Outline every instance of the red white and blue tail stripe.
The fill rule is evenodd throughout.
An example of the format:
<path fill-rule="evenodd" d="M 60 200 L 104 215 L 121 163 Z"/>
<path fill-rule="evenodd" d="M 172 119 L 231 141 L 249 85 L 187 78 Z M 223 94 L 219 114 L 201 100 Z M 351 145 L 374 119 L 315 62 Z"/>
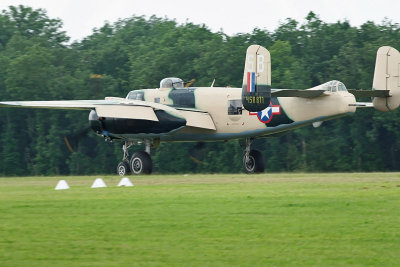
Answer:
<path fill-rule="evenodd" d="M 247 92 L 255 92 L 255 72 L 247 72 Z"/>

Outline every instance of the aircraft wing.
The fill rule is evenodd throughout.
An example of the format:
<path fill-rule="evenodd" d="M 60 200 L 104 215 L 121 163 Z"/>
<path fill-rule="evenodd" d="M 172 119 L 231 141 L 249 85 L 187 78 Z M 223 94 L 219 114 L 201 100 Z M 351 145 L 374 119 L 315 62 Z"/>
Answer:
<path fill-rule="evenodd" d="M 0 102 L 0 106 L 5 107 L 12 107 L 35 108 L 40 108 L 61 109 L 69 109 L 84 110 L 91 109 L 95 108 L 100 105 L 114 105 L 119 103 L 119 101 L 113 100 L 63 100 L 59 101 L 12 101 Z"/>
<path fill-rule="evenodd" d="M 129 100 L 122 98 L 109 97 L 104 100 L 72 100 L 50 101 L 12 101 L 0 102 L 0 106 L 5 107 L 37 108 L 60 109 L 87 110 L 95 109 L 99 117 L 107 117 L 144 120 L 159 121 L 155 111 L 160 110 L 164 111 L 173 116 L 178 118 L 182 118 L 186 120 L 186 126 L 208 129 L 212 130 L 216 130 L 215 125 L 209 113 L 200 110 L 190 109 L 176 109 L 172 107 L 158 103 L 136 100 Z"/>
<path fill-rule="evenodd" d="M 295 97 L 310 98 L 314 98 L 323 95 L 327 91 L 323 90 L 306 90 L 288 89 L 272 89 L 271 96 L 274 97 Z"/>

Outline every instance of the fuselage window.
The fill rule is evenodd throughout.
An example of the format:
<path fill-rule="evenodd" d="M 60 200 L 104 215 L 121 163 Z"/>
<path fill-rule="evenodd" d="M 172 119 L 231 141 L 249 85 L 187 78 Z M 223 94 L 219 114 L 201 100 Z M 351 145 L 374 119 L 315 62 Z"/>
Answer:
<path fill-rule="evenodd" d="M 242 109 L 243 109 L 242 105 L 242 101 L 240 100 L 228 100 L 228 115 L 241 115 L 242 113 Z"/>

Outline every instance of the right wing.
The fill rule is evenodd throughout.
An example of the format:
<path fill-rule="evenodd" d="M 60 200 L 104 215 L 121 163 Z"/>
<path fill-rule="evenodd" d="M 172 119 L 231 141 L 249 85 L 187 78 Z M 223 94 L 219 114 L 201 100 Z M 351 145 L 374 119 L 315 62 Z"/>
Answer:
<path fill-rule="evenodd" d="M 5 107 L 36 108 L 61 109 L 86 110 L 95 109 L 99 117 L 107 117 L 131 119 L 159 121 L 155 111 L 160 110 L 164 111 L 172 116 L 186 120 L 186 126 L 194 127 L 212 130 L 216 130 L 215 125 L 209 113 L 200 110 L 190 109 L 178 109 L 165 105 L 157 103 L 137 100 L 129 100 L 122 98 L 107 97 L 105 100 L 72 100 L 50 101 L 12 101 L 0 102 L 0 106 Z"/>
<path fill-rule="evenodd" d="M 0 106 L 5 107 L 9 107 L 32 108 L 40 108 L 61 109 L 69 109 L 84 110 L 93 109 L 100 105 L 112 105 L 119 104 L 119 101 L 115 100 L 62 100 L 60 101 L 10 101 L 0 102 Z"/>

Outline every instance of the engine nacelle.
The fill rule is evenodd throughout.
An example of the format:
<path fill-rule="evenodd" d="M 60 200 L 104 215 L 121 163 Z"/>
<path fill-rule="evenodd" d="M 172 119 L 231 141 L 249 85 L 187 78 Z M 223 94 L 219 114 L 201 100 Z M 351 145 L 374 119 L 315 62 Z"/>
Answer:
<path fill-rule="evenodd" d="M 92 110 L 89 115 L 89 125 L 92 130 L 98 134 L 101 134 L 103 131 L 102 123 L 99 118 L 95 110 Z"/>
<path fill-rule="evenodd" d="M 186 120 L 183 118 L 176 117 L 168 113 L 163 110 L 156 110 L 155 114 L 158 119 L 158 121 L 147 120 L 143 119 L 132 119 L 113 117 L 99 117 L 96 111 L 92 110 L 89 115 L 89 124 L 92 130 L 98 134 L 104 136 L 108 136 L 114 138 L 118 135 L 131 134 L 153 134 L 166 133 L 184 126 L 186 125 Z"/>

